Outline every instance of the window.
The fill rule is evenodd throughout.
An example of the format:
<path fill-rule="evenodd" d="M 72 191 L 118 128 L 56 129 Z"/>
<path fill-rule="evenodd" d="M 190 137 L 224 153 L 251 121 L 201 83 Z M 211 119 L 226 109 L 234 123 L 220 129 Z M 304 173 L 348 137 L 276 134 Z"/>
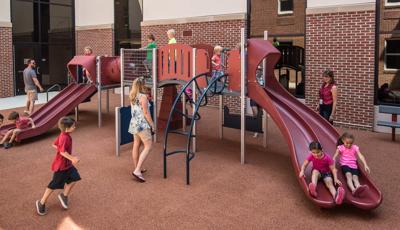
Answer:
<path fill-rule="evenodd" d="M 385 6 L 400 6 L 400 0 L 385 0 Z"/>
<path fill-rule="evenodd" d="M 293 14 L 293 0 L 278 0 L 278 13 L 279 15 L 288 14 Z"/>
<path fill-rule="evenodd" d="M 386 40 L 385 43 L 385 59 L 384 66 L 385 70 L 400 70 L 400 40 Z"/>

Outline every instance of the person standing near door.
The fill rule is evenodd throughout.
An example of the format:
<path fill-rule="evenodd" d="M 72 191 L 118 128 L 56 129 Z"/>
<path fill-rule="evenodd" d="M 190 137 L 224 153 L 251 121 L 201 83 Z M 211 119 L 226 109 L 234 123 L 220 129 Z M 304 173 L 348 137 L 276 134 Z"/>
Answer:
<path fill-rule="evenodd" d="M 27 96 L 26 109 L 24 112 L 30 115 L 33 113 L 34 109 L 34 104 L 37 99 L 38 99 L 37 94 L 37 88 L 39 88 L 40 92 L 43 92 L 44 90 L 37 78 L 37 76 L 35 70 L 36 64 L 35 60 L 31 59 L 28 59 L 27 66 L 24 70 L 23 73 L 23 78 L 25 87 L 25 91 Z"/>

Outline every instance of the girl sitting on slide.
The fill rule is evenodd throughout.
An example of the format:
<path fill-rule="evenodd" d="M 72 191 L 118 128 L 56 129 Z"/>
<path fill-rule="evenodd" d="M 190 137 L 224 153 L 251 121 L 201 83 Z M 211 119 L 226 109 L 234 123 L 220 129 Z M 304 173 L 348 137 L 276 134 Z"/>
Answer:
<path fill-rule="evenodd" d="M 304 162 L 301 168 L 299 175 L 300 178 L 305 176 L 304 172 L 310 162 L 314 163 L 312 171 L 311 182 L 309 185 L 309 191 L 312 197 L 317 197 L 318 196 L 316 189 L 318 180 L 323 180 L 323 181 L 330 192 L 336 204 L 340 205 L 343 201 L 344 195 L 344 189 L 341 187 L 342 183 L 338 180 L 337 175 L 337 171 L 334 162 L 330 156 L 322 151 L 322 145 L 318 142 L 311 142 L 309 146 L 310 154 Z M 334 188 L 337 184 L 338 189 Z"/>

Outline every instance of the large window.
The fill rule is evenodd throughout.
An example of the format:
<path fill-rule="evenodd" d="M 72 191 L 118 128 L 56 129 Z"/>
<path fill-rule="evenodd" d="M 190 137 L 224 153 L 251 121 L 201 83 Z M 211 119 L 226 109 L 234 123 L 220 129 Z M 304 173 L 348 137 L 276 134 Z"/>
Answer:
<path fill-rule="evenodd" d="M 385 0 L 385 5 L 388 6 L 400 6 L 400 0 Z"/>
<path fill-rule="evenodd" d="M 293 0 L 278 0 L 278 13 L 279 15 L 288 14 L 293 14 L 293 9 L 294 5 L 293 4 Z"/>
<path fill-rule="evenodd" d="M 15 94 L 24 94 L 24 88 L 22 72 L 26 66 L 26 63 L 29 58 L 34 58 L 37 65 L 36 71 L 40 82 L 45 88 L 57 84 L 66 85 L 68 81 L 67 76 L 66 65 L 73 56 L 75 52 L 75 36 L 74 13 L 74 1 L 70 0 L 11 0 L 11 18 L 13 26 L 13 35 L 15 79 Z"/>
<path fill-rule="evenodd" d="M 139 48 L 141 45 L 141 27 L 140 25 L 143 19 L 143 0 L 114 0 L 115 20 L 115 27 L 114 31 L 115 43 L 115 54 L 119 56 L 120 48 Z"/>

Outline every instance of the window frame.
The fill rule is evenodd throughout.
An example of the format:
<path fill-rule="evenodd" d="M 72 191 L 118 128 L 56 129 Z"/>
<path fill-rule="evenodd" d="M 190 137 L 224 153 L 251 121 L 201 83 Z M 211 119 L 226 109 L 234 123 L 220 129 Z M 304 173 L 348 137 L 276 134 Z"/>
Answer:
<path fill-rule="evenodd" d="M 391 3 L 387 1 L 389 0 L 385 0 L 385 6 L 400 6 L 400 2 L 395 3 Z"/>
<path fill-rule="evenodd" d="M 387 60 L 387 54 L 388 56 L 387 47 L 387 41 L 394 40 L 399 41 L 400 43 L 400 39 L 385 39 L 384 48 L 384 71 L 399 71 L 400 69 L 400 65 L 398 69 L 394 68 L 387 68 L 387 64 L 386 66 Z M 389 53 L 389 55 L 396 56 L 400 56 L 400 53 Z"/>
<path fill-rule="evenodd" d="M 292 10 L 285 11 L 281 11 L 281 1 L 283 0 L 278 0 L 278 15 L 290 15 L 294 13 L 294 0 L 292 0 L 293 4 L 293 6 Z"/>

